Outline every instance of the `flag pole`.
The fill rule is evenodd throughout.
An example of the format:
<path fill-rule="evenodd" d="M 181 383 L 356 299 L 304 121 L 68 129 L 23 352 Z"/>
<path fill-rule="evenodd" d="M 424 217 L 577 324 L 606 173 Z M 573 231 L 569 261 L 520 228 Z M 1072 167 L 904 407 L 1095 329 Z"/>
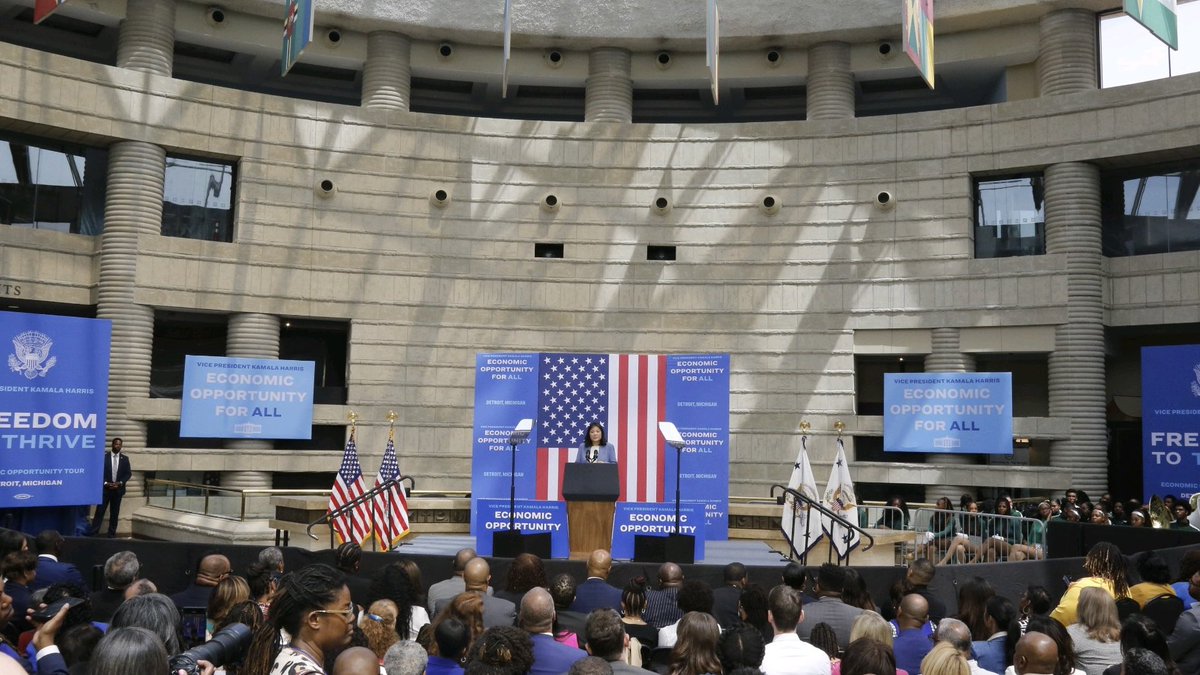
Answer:
<path fill-rule="evenodd" d="M 811 529 L 808 525 L 808 520 L 811 516 L 811 508 L 806 504 L 802 504 L 806 511 L 805 544 L 804 550 L 801 556 L 801 565 L 807 565 L 807 556 L 811 543 Z M 810 423 L 803 420 L 800 424 L 802 435 L 801 439 L 803 452 L 807 455 L 807 435 L 811 427 Z M 804 474 L 804 466 L 808 463 L 803 461 L 801 469 L 801 487 L 807 484 L 807 478 Z M 793 513 L 792 526 L 792 541 L 795 541 L 795 518 Z"/>
<path fill-rule="evenodd" d="M 391 551 L 394 541 L 393 533 L 394 501 L 395 499 L 394 488 L 387 489 L 387 509 L 383 518 L 385 525 L 386 532 L 383 534 L 386 538 L 385 547 L 385 551 Z M 389 410 L 387 417 L 389 422 L 388 443 L 390 445 L 394 444 L 394 426 L 395 422 L 398 417 L 394 410 Z M 380 534 L 377 527 L 377 539 Z"/>

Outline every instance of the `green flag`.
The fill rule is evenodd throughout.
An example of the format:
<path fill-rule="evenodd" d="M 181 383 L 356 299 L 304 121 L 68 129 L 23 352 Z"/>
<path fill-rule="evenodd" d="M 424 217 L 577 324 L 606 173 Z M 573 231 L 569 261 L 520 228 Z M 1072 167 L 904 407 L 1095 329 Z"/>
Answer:
<path fill-rule="evenodd" d="M 1168 45 L 1171 49 L 1178 50 L 1178 24 L 1176 8 L 1176 0 L 1124 0 L 1124 11 L 1135 20 L 1143 25 L 1154 35 Z"/>

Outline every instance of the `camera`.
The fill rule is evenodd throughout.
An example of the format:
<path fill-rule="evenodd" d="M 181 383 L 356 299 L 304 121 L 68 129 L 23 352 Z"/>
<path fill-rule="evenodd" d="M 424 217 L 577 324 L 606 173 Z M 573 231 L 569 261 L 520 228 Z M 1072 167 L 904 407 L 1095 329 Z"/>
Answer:
<path fill-rule="evenodd" d="M 197 662 L 201 660 L 208 661 L 218 668 L 233 663 L 241 661 L 245 656 L 251 643 L 252 633 L 249 627 L 244 624 L 238 623 L 227 626 L 213 635 L 211 640 L 171 657 L 169 664 L 169 672 L 174 674 L 182 670 L 189 675 L 197 675 L 200 670 Z"/>

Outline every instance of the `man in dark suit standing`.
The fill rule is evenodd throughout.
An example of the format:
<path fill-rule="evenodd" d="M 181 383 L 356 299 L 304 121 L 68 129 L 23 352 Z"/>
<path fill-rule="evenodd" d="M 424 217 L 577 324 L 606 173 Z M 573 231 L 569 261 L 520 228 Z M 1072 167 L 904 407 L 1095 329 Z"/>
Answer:
<path fill-rule="evenodd" d="M 32 586 L 33 590 L 45 588 L 57 583 L 68 583 L 83 589 L 87 589 L 82 575 L 75 565 L 61 561 L 64 539 L 60 533 L 54 530 L 44 530 L 35 538 L 35 547 L 38 553 L 37 574 Z"/>
<path fill-rule="evenodd" d="M 612 557 L 608 550 L 598 549 L 590 554 L 587 564 L 587 579 L 577 587 L 575 599 L 570 608 L 571 611 L 578 612 L 585 615 L 598 608 L 610 608 L 619 612 L 622 595 L 622 591 L 608 584 L 607 580 L 612 568 Z"/>
<path fill-rule="evenodd" d="M 555 614 L 554 601 L 547 590 L 536 587 L 527 592 L 522 600 L 519 618 L 519 626 L 531 635 L 534 662 L 529 671 L 529 675 L 560 675 L 568 671 L 575 662 L 584 658 L 588 655 L 582 650 L 559 643 L 554 639 L 552 633 Z"/>
<path fill-rule="evenodd" d="M 122 453 L 123 441 L 119 437 L 112 440 L 110 452 L 106 453 L 103 472 L 103 501 L 96 511 L 91 526 L 89 534 L 94 536 L 99 532 L 101 523 L 106 509 L 111 509 L 108 533 L 109 538 L 115 536 L 117 528 L 121 501 L 126 491 L 126 482 L 130 479 L 132 474 L 129 459 Z"/>

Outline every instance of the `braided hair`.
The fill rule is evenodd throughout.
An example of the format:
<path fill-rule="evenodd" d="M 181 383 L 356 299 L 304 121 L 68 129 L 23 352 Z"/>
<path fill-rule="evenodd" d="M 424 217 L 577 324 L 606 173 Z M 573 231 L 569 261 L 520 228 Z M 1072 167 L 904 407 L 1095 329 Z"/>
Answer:
<path fill-rule="evenodd" d="M 285 575 L 272 602 L 268 620 L 262 622 L 255 630 L 243 670 L 247 675 L 267 675 L 280 651 L 279 631 L 284 630 L 294 639 L 298 636 L 303 619 L 307 612 L 319 609 L 336 600 L 338 592 L 345 586 L 345 574 L 324 564 L 315 564 Z"/>
<path fill-rule="evenodd" d="M 1127 577 L 1127 564 L 1123 555 L 1117 546 L 1109 542 L 1101 541 L 1094 545 L 1087 554 L 1083 566 L 1089 575 L 1109 581 L 1112 585 L 1115 597 L 1122 598 L 1129 596 L 1129 587 Z"/>
<path fill-rule="evenodd" d="M 511 626 L 498 626 L 486 630 L 475 642 L 469 650 L 468 661 L 464 670 L 467 675 L 519 675 L 528 672 L 534 662 L 531 638 L 526 631 Z"/>
<path fill-rule="evenodd" d="M 336 549 L 334 555 L 336 568 L 346 574 L 356 574 L 361 561 L 362 550 L 359 544 L 352 542 L 345 542 Z"/>

